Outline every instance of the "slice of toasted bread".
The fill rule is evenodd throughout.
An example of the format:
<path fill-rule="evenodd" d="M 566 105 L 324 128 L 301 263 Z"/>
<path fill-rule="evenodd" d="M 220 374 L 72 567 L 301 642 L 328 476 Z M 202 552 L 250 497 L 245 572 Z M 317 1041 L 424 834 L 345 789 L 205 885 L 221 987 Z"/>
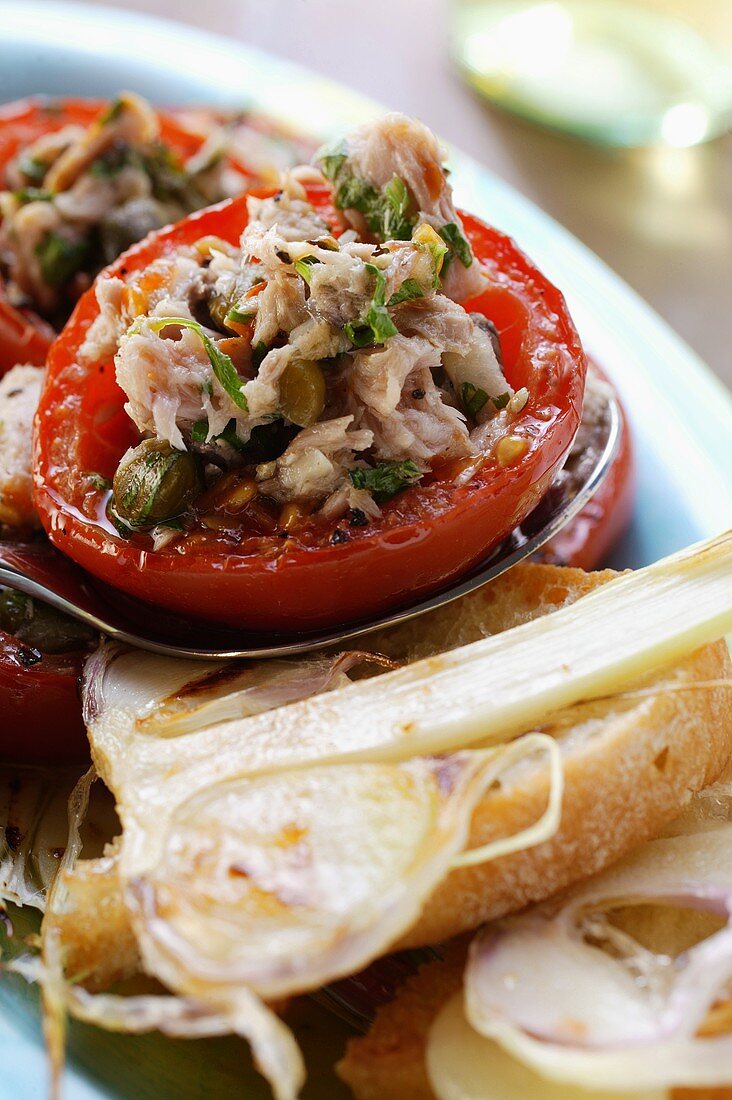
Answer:
<path fill-rule="evenodd" d="M 430 898 L 419 921 L 398 946 L 418 946 L 450 938 L 477 925 L 540 900 L 597 871 L 658 832 L 681 810 L 692 794 L 715 780 L 732 756 L 732 695 L 724 688 L 685 689 L 692 684 L 731 677 L 732 666 L 725 642 L 702 648 L 668 670 L 645 681 L 648 696 L 639 698 L 620 696 L 573 707 L 548 718 L 542 729 L 559 739 L 564 757 L 565 785 L 560 829 L 549 842 L 485 864 L 454 871 Z M 396 659 L 416 660 L 514 627 L 573 602 L 616 575 L 611 571 L 588 573 L 578 569 L 521 564 L 492 584 L 470 596 L 370 640 L 370 645 Z M 547 765 L 521 766 L 506 774 L 500 785 L 487 793 L 473 816 L 470 847 L 518 832 L 540 817 L 549 794 Z"/>
<path fill-rule="evenodd" d="M 648 682 L 649 696 L 596 701 L 547 717 L 546 730 L 558 738 L 565 759 L 565 791 L 561 828 L 553 839 L 541 845 L 486 864 L 452 872 L 427 902 L 421 918 L 403 941 L 411 945 L 442 941 L 489 919 L 545 897 L 602 867 L 656 833 L 682 809 L 692 792 L 715 780 L 732 754 L 732 709 L 726 689 L 673 690 L 731 675 L 729 654 L 723 642 L 704 648 Z M 524 623 L 576 600 L 615 575 L 540 565 L 520 565 L 491 585 L 421 619 L 369 639 L 369 647 L 405 661 L 438 653 Z M 521 830 L 540 816 L 547 799 L 548 779 L 546 767 L 529 762 L 505 772 L 500 784 L 486 793 L 473 818 L 470 846 Z M 118 891 L 114 874 L 106 878 L 82 863 L 68 877 L 70 909 L 76 912 L 77 928 L 94 927 L 95 913 L 87 923 L 82 914 L 87 901 L 96 908 L 103 883 Z M 101 986 L 110 961 L 99 936 L 73 935 L 74 968 L 98 976 L 97 987 Z M 127 915 L 122 899 L 108 907 L 120 928 L 118 943 L 126 947 L 111 969 L 124 971 L 135 960 L 134 938 L 122 931 Z M 77 874 L 88 880 L 74 889 Z"/>

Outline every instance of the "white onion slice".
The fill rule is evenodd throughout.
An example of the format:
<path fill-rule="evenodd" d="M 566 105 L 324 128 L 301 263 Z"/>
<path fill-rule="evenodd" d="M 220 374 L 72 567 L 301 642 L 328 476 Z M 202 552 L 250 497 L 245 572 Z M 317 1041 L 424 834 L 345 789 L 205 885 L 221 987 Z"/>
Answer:
<path fill-rule="evenodd" d="M 0 900 L 44 910 L 47 892 L 58 870 L 68 842 L 68 799 L 79 778 L 79 768 L 49 768 L 7 765 L 0 768 Z M 87 819 L 86 836 L 92 854 L 97 854 L 104 842 L 115 835 L 117 824 L 111 800 L 106 792 L 93 799 Z"/>
<path fill-rule="evenodd" d="M 86 673 L 85 714 L 87 724 L 92 724 L 108 703 L 129 716 L 138 732 L 157 737 L 175 737 L 219 723 L 249 717 L 347 685 L 350 681 L 346 673 L 358 665 L 370 664 L 393 670 L 396 663 L 378 654 L 355 651 L 305 657 L 300 659 L 234 663 L 192 662 L 146 654 L 112 643 L 102 642 L 90 659 Z"/>
<path fill-rule="evenodd" d="M 452 867 L 475 866 L 543 843 L 555 835 L 560 825 L 564 779 L 561 748 L 556 739 L 546 734 L 530 733 L 504 747 L 500 760 L 501 771 L 538 750 L 546 750 L 549 756 L 549 795 L 546 809 L 536 822 L 517 833 L 459 853 L 453 860 Z"/>
<path fill-rule="evenodd" d="M 233 779 L 207 788 L 175 809 L 155 866 L 135 876 L 127 860 L 128 895 L 137 909 L 136 927 L 146 967 L 172 989 L 207 1003 L 218 1000 L 225 990 L 246 985 L 269 1000 L 316 988 L 327 981 L 356 972 L 381 953 L 415 920 L 426 898 L 442 880 L 466 841 L 474 807 L 500 767 L 501 754 L 491 750 L 394 764 L 370 764 L 310 769 L 250 779 Z"/>
<path fill-rule="evenodd" d="M 664 1088 L 630 1092 L 583 1087 L 547 1079 L 503 1050 L 501 1046 L 477 1033 L 466 1021 L 461 997 L 458 993 L 440 1012 L 430 1032 L 427 1050 L 427 1069 L 431 1085 L 438 1100 L 669 1100 L 669 1092 Z"/>
<path fill-rule="evenodd" d="M 63 965 L 63 946 L 58 925 L 47 919 L 42 926 L 43 958 L 16 961 L 13 968 L 41 986 L 45 1035 L 51 1067 L 52 1082 L 58 1089 L 65 1058 L 66 1016 L 68 1012 L 101 1026 L 138 1033 L 158 1028 L 167 1034 L 179 1037 L 195 1037 L 235 1032 L 249 1041 L 256 1066 L 270 1082 L 276 1100 L 296 1100 L 305 1077 L 304 1063 L 297 1044 L 289 1028 L 253 993 L 246 989 L 238 989 L 219 1006 L 197 1005 L 176 997 L 147 997 L 126 999 L 101 995 L 94 997 L 66 981 Z M 82 832 L 96 775 L 92 767 L 77 783 L 68 800 L 68 841 L 58 868 L 62 871 L 71 870 L 82 849 Z M 63 911 L 67 892 L 64 874 L 55 878 L 48 895 L 48 916 Z"/>
<path fill-rule="evenodd" d="M 726 996 L 732 972 L 732 823 L 690 834 L 667 837 L 650 843 L 615 868 L 571 891 L 556 914 L 546 907 L 487 930 L 473 944 L 465 979 L 466 1016 L 475 1031 L 496 1041 L 537 1072 L 590 1089 L 600 1082 L 619 1089 L 728 1084 L 732 1079 L 732 1034 L 699 1039 L 694 1036 L 716 999 Z M 614 908 L 655 903 L 711 913 L 727 918 L 725 926 L 674 959 L 639 946 L 627 935 L 615 932 L 602 916 Z M 612 955 L 597 945 L 604 938 L 613 948 Z M 592 930 L 593 944 L 582 933 L 587 926 Z"/>

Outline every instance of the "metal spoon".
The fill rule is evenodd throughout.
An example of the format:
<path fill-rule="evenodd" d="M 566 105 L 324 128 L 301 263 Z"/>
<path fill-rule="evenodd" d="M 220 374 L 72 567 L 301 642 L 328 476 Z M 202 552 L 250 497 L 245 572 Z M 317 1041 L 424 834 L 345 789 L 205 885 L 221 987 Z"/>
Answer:
<path fill-rule="evenodd" d="M 292 635 L 245 632 L 187 619 L 137 601 L 103 585 L 45 543 L 31 544 L 0 543 L 0 583 L 42 600 L 112 638 L 163 655 L 200 660 L 281 657 L 355 639 L 371 631 L 408 620 L 454 600 L 482 586 L 534 553 L 577 515 L 593 496 L 609 469 L 618 448 L 621 426 L 618 402 L 608 396 L 603 438 L 594 464 L 572 496 L 552 488 L 522 524 L 463 577 L 425 599 L 369 620 L 305 634 Z"/>

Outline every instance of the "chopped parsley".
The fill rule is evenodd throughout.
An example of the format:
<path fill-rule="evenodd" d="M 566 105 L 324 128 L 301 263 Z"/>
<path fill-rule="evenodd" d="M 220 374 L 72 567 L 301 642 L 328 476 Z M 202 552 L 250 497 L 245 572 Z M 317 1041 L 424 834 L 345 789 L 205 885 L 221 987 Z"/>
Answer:
<path fill-rule="evenodd" d="M 310 268 L 315 264 L 321 262 L 314 256 L 306 256 L 299 260 L 295 261 L 294 265 L 295 269 L 308 285 L 310 285 L 311 279 L 311 272 Z"/>
<path fill-rule="evenodd" d="M 503 409 L 509 404 L 511 394 L 507 391 L 491 399 L 493 405 L 498 409 Z"/>
<path fill-rule="evenodd" d="M 395 239 L 407 241 L 410 237 L 417 217 L 409 215 L 410 197 L 406 184 L 399 176 L 395 175 L 384 190 L 384 200 L 383 223 L 380 235 L 385 240 Z"/>
<path fill-rule="evenodd" d="M 193 424 L 191 431 L 191 440 L 197 443 L 201 443 L 206 441 L 208 434 L 208 421 L 205 419 L 201 419 Z"/>
<path fill-rule="evenodd" d="M 385 301 L 386 287 L 386 277 L 375 265 L 367 263 L 365 268 L 376 279 L 376 285 L 373 297 L 368 310 L 362 318 L 355 322 L 348 322 L 344 327 L 344 331 L 351 342 L 356 348 L 361 348 L 382 343 L 397 333 L 397 329 L 389 315 Z"/>
<path fill-rule="evenodd" d="M 184 318 L 175 317 L 171 318 L 159 318 L 147 321 L 153 332 L 158 332 L 171 325 L 177 326 L 188 329 L 196 333 L 201 340 L 212 367 L 214 375 L 228 395 L 239 408 L 247 410 L 247 401 L 242 389 L 242 381 L 238 374 L 230 357 L 219 349 L 217 345 L 206 333 L 201 325 L 196 321 Z"/>
<path fill-rule="evenodd" d="M 232 307 L 227 313 L 224 319 L 224 323 L 228 326 L 232 324 L 248 325 L 254 317 L 254 312 L 245 312 L 236 307 Z"/>
<path fill-rule="evenodd" d="M 404 302 L 424 297 L 424 292 L 420 284 L 416 279 L 409 278 L 404 281 L 399 289 L 392 295 L 387 303 L 390 308 Z"/>
<path fill-rule="evenodd" d="M 117 120 L 121 115 L 125 107 L 125 103 L 122 97 L 117 97 L 111 102 L 109 106 L 99 119 L 99 123 L 103 126 Z"/>
<path fill-rule="evenodd" d="M 456 223 L 446 223 L 439 231 L 439 234 L 448 246 L 448 252 L 443 264 L 443 274 L 445 274 L 449 265 L 456 256 L 465 268 L 469 268 L 473 262 L 473 255 L 469 244 Z"/>
<path fill-rule="evenodd" d="M 364 216 L 370 232 L 383 240 L 398 239 L 409 240 L 417 217 L 408 214 L 411 203 L 409 192 L 403 180 L 395 175 L 382 192 L 362 178 L 346 173 L 337 182 L 337 188 L 335 192 L 335 205 L 342 209 L 355 209 Z"/>
<path fill-rule="evenodd" d="M 39 158 L 28 156 L 27 155 L 18 160 L 18 170 L 32 183 L 38 184 L 42 183 L 48 171 L 49 165 Z"/>
<path fill-rule="evenodd" d="M 270 349 L 263 341 L 259 341 L 257 345 L 252 350 L 252 366 L 258 371 L 264 359 L 269 352 Z"/>
<path fill-rule="evenodd" d="M 373 467 L 363 468 L 355 468 L 349 471 L 351 481 L 355 488 L 369 491 L 377 503 L 383 503 L 405 489 L 417 483 L 423 476 L 416 463 L 411 460 L 401 462 L 382 462 Z"/>
<path fill-rule="evenodd" d="M 476 387 L 473 383 L 467 382 L 461 386 L 461 395 L 462 401 L 468 413 L 474 418 L 478 415 L 489 399 L 488 394 L 483 389 Z"/>
<path fill-rule="evenodd" d="M 87 476 L 90 484 L 95 490 L 102 491 L 106 491 L 112 487 L 111 481 L 96 472 L 90 472 Z"/>
<path fill-rule="evenodd" d="M 75 241 L 65 237 L 51 230 L 43 238 L 35 250 L 39 260 L 43 280 L 49 287 L 58 287 L 68 282 L 84 265 L 89 257 L 89 243 L 83 240 Z"/>
<path fill-rule="evenodd" d="M 334 143 L 322 147 L 316 155 L 316 159 L 319 164 L 323 173 L 329 181 L 334 181 L 340 172 L 347 158 L 347 155 L 344 142 L 341 140 Z"/>
<path fill-rule="evenodd" d="M 53 201 L 54 195 L 51 191 L 40 188 L 32 187 L 23 187 L 12 192 L 13 198 L 22 205 L 37 201 L 49 202 Z"/>
<path fill-rule="evenodd" d="M 297 428 L 286 423 L 279 414 L 273 414 L 269 423 L 261 424 L 253 428 L 247 441 L 242 440 L 236 430 L 236 423 L 234 419 L 230 420 L 222 432 L 213 438 L 211 442 L 222 442 L 227 444 L 238 452 L 246 463 L 260 463 L 274 460 L 279 457 L 297 432 Z M 209 427 L 207 420 L 203 419 L 196 422 L 191 429 L 191 442 L 196 443 L 206 443 Z"/>

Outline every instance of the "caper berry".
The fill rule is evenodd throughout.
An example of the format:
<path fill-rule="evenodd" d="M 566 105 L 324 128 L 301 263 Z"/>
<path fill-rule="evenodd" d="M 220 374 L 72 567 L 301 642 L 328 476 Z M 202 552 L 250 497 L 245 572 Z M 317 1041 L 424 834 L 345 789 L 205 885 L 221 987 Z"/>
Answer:
<path fill-rule="evenodd" d="M 117 518 L 132 528 L 148 528 L 179 516 L 203 490 L 203 480 L 200 460 L 193 452 L 176 450 L 166 441 L 147 439 L 124 455 L 114 476 L 112 506 Z"/>
<path fill-rule="evenodd" d="M 324 373 L 318 363 L 311 360 L 293 359 L 286 366 L 280 378 L 279 389 L 280 411 L 287 420 L 301 427 L 307 427 L 315 423 L 320 416 L 325 405 L 326 385 Z"/>

